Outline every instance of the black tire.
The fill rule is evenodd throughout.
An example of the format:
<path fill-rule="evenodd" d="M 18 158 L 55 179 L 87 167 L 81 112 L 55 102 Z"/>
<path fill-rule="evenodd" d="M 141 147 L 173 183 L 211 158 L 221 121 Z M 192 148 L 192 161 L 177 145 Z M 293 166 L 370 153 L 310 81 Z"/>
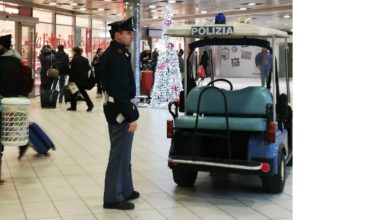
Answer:
<path fill-rule="evenodd" d="M 288 143 L 290 154 L 292 154 L 293 147 L 292 134 L 292 129 L 291 127 L 287 129 L 288 131 Z M 287 166 L 293 166 L 293 157 L 292 155 L 289 161 L 288 160 Z"/>
<path fill-rule="evenodd" d="M 288 133 L 288 146 L 290 154 L 292 154 L 293 150 L 293 129 L 292 114 L 293 114 L 292 110 L 290 106 L 288 106 L 289 116 L 287 120 L 287 126 L 286 126 Z M 293 158 L 292 156 L 287 165 L 288 166 L 292 166 L 293 164 Z"/>
<path fill-rule="evenodd" d="M 263 189 L 268 193 L 279 193 L 283 192 L 286 176 L 286 165 L 284 157 L 282 153 L 279 153 L 278 160 L 279 161 L 278 172 L 276 175 L 272 176 L 268 176 L 262 177 L 262 179 Z"/>
<path fill-rule="evenodd" d="M 287 166 L 293 166 L 293 155 L 287 164 Z"/>
<path fill-rule="evenodd" d="M 194 171 L 177 169 L 172 169 L 173 177 L 175 183 L 180 186 L 185 187 L 191 187 L 193 186 L 195 182 L 197 177 L 198 171 Z"/>

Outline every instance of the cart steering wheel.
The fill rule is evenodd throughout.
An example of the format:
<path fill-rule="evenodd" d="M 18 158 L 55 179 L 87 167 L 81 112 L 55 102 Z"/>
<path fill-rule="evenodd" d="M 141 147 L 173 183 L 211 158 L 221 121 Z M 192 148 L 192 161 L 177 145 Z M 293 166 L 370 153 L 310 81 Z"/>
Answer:
<path fill-rule="evenodd" d="M 234 90 L 233 89 L 233 86 L 231 82 L 225 79 L 218 79 L 214 80 L 208 83 L 207 86 L 215 85 L 214 84 L 215 82 L 222 81 L 228 83 L 230 87 L 230 91 Z"/>

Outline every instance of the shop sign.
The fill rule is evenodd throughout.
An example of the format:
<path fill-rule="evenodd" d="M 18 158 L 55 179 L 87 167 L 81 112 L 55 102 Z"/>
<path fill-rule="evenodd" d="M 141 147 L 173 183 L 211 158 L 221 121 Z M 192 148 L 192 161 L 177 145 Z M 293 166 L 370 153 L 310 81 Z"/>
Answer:
<path fill-rule="evenodd" d="M 206 27 L 192 27 L 191 30 L 191 35 L 199 36 L 218 35 L 233 35 L 234 33 L 234 27 L 232 26 L 210 26 Z"/>
<path fill-rule="evenodd" d="M 0 5 L 0 12 L 2 12 L 10 14 L 19 14 L 19 9 L 18 7 L 14 7 L 1 4 Z"/>

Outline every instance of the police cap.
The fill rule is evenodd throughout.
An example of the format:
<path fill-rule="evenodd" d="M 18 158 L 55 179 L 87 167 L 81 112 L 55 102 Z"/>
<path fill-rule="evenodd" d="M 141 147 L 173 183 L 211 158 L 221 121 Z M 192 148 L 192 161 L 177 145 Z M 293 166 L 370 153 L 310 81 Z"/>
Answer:
<path fill-rule="evenodd" d="M 111 27 L 111 28 L 110 32 L 114 32 L 125 31 L 135 31 L 133 24 L 133 17 L 131 17 L 126 20 L 117 21 L 109 24 L 107 25 Z"/>

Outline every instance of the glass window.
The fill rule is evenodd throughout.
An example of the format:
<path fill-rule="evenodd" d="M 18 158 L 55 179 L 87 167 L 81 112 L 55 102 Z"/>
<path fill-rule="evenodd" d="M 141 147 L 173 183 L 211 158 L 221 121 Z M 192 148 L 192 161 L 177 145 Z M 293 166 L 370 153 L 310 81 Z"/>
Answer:
<path fill-rule="evenodd" d="M 40 23 L 39 22 L 36 26 L 35 41 L 36 39 L 36 47 L 37 49 L 41 49 L 44 45 L 54 45 L 54 38 L 52 28 L 52 24 Z"/>
<path fill-rule="evenodd" d="M 90 20 L 89 18 L 77 17 L 76 18 L 76 26 L 80 27 L 84 27 L 88 28 L 90 27 L 89 22 L 90 24 Z"/>
<path fill-rule="evenodd" d="M 39 22 L 52 23 L 52 12 L 48 11 L 47 11 L 36 9 L 34 7 L 33 12 L 33 17 L 39 18 Z"/>
<path fill-rule="evenodd" d="M 12 45 L 15 45 L 15 22 L 13 21 L 4 20 L 0 20 L 0 28 L 1 26 L 0 32 L 0 36 L 10 34 L 12 35 Z"/>
<path fill-rule="evenodd" d="M 73 20 L 71 16 L 61 15 L 57 14 L 56 17 L 56 24 L 69 25 L 73 25 L 73 21 L 71 20 Z"/>
<path fill-rule="evenodd" d="M 74 40 L 73 27 L 71 26 L 57 25 L 56 28 L 56 44 L 58 45 L 60 44 L 64 46 L 65 52 L 71 55 L 71 51 L 74 46 Z"/>
<path fill-rule="evenodd" d="M 93 55 L 97 50 L 99 48 L 106 48 L 106 41 L 105 32 L 106 31 L 102 30 L 93 29 L 92 32 L 92 49 Z"/>
<path fill-rule="evenodd" d="M 104 30 L 105 28 L 105 22 L 103 20 L 99 20 L 93 19 L 92 22 L 92 27 L 93 29 L 97 29 Z"/>

